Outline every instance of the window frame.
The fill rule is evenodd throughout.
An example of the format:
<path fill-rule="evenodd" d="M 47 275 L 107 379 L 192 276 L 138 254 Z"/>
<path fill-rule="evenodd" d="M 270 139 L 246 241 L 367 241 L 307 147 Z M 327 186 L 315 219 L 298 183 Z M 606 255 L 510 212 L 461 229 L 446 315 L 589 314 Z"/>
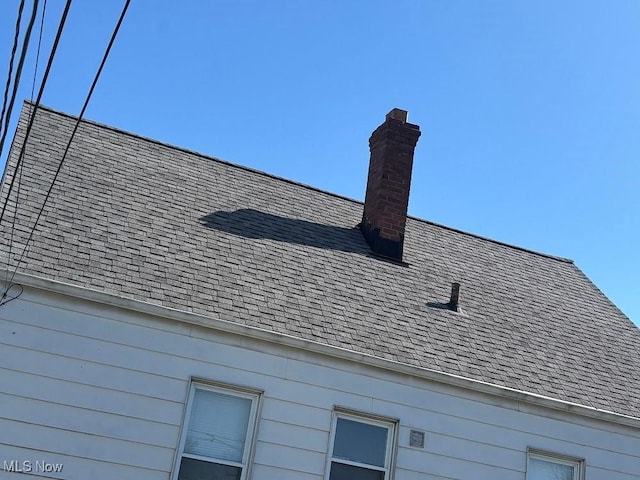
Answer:
<path fill-rule="evenodd" d="M 372 414 L 365 413 L 341 407 L 335 407 L 332 415 L 331 428 L 329 442 L 329 449 L 327 453 L 327 462 L 325 473 L 324 480 L 330 480 L 332 462 L 334 462 L 355 467 L 383 472 L 385 480 L 392 480 L 394 476 L 397 442 L 398 426 L 399 420 Z M 345 419 L 365 424 L 386 428 L 388 432 L 385 453 L 384 467 L 356 462 L 334 457 L 333 455 L 336 432 L 337 432 L 337 422 L 339 418 Z"/>
<path fill-rule="evenodd" d="M 186 399 L 179 443 L 176 452 L 172 480 L 178 480 L 182 458 L 189 458 L 209 463 L 236 467 L 241 469 L 240 480 L 246 480 L 249 476 L 253 458 L 263 391 L 247 387 L 234 385 L 197 378 L 192 378 L 189 385 L 188 395 Z M 240 463 L 187 453 L 184 452 L 194 400 L 196 390 L 203 390 L 251 400 L 251 405 L 242 459 Z"/>
<path fill-rule="evenodd" d="M 527 451 L 526 470 L 525 479 L 529 480 L 530 464 L 530 459 L 540 460 L 546 462 L 569 466 L 574 468 L 573 480 L 584 480 L 585 476 L 585 460 L 579 458 L 529 447 Z"/>

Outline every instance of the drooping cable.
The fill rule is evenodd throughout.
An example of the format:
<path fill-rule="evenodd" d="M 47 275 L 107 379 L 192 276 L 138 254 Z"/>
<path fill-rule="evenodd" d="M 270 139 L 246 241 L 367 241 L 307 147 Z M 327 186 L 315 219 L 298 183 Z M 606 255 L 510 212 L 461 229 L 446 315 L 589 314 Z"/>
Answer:
<path fill-rule="evenodd" d="M 40 53 L 44 28 L 44 23 L 46 11 L 47 4 L 47 0 L 44 0 L 43 4 L 43 8 L 41 16 L 40 28 L 35 62 L 33 79 L 30 99 L 33 104 L 33 100 L 35 88 L 37 73 L 39 62 Z"/>
<path fill-rule="evenodd" d="M 40 86 L 37 99 L 32 111 L 31 110 L 29 120 L 14 171 L 0 215 L 0 226 L 10 200 L 12 191 L 17 177 L 20 178 L 19 172 L 21 172 L 22 163 L 25 155 L 25 151 L 35 118 L 36 113 L 46 85 L 49 74 L 66 21 L 72 0 L 67 0 L 65 7 L 61 16 L 55 38 L 49 56 L 46 68 Z M 8 292 L 12 287 L 10 281 L 6 281 L 6 287 L 0 300 L 0 306 L 16 298 L 14 297 L 7 299 Z M 7 275 L 10 268 L 10 259 L 8 256 L 7 261 Z M 16 200 L 16 215 L 17 213 L 17 198 Z M 11 278 L 15 276 L 15 271 Z"/>
<path fill-rule="evenodd" d="M 20 168 L 13 174 L 18 177 L 17 183 L 15 205 L 11 228 L 7 257 L 7 269 L 5 279 L 5 283 L 9 289 L 8 278 L 10 265 L 12 254 L 18 212 L 20 201 L 20 191 L 23 165 L 23 161 L 20 162 Z M 36 57 L 33 72 L 33 76 L 30 100 L 29 113 L 30 119 L 33 115 L 33 100 L 37 75 L 39 64 L 40 53 L 44 28 L 44 23 L 46 12 L 47 0 L 44 0 L 40 24 L 40 28 L 36 53 Z M 23 291 L 22 287 L 20 287 L 20 293 L 12 297 L 9 301 L 13 300 L 19 297 Z M 23 149 L 22 154 L 23 156 L 25 152 Z"/>
<path fill-rule="evenodd" d="M 27 127 L 15 170 L 16 172 L 20 166 L 37 111 L 38 107 L 39 106 L 53 61 L 66 20 L 72 0 L 67 0 L 58 28 L 43 77 L 33 111 Z M 10 197 L 16 176 L 14 174 L 9 185 L 7 196 L 0 214 L 0 223 L 1 225 Z"/>
<path fill-rule="evenodd" d="M 56 182 L 76 133 L 78 129 L 90 100 L 96 86 L 125 16 L 131 0 L 126 0 L 119 18 L 111 37 L 84 103 L 80 113 L 77 119 L 64 151 L 44 200 L 28 237 L 21 255 L 18 260 L 9 282 L 8 287 L 0 300 L 0 306 L 11 300 L 5 300 L 7 293 L 11 287 L 14 277 L 21 262 L 29 247 L 29 245 Z"/>
<path fill-rule="evenodd" d="M 4 121 L 4 117 L 6 110 L 6 108 L 13 70 L 13 67 L 19 39 L 22 15 L 25 1 L 21 0 L 19 5 L 15 28 L 14 39 L 9 61 L 7 77 L 4 93 L 2 109 L 0 115 L 0 132 Z"/>
<path fill-rule="evenodd" d="M 24 63 L 27 53 L 33 26 L 37 17 L 38 3 L 39 0 L 34 0 L 32 12 L 25 34 L 20 57 L 13 82 L 13 88 L 10 101 L 7 108 L 5 101 L 7 97 L 6 98 L 7 89 L 5 89 L 5 97 L 4 97 L 2 114 L 0 117 L 4 116 L 4 126 L 0 140 L 0 159 L 2 155 L 5 140 L 7 135 L 12 112 L 20 81 Z M 9 77 L 7 81 L 7 88 L 9 84 Z M 12 61 L 13 59 L 13 51 L 12 53 Z"/>

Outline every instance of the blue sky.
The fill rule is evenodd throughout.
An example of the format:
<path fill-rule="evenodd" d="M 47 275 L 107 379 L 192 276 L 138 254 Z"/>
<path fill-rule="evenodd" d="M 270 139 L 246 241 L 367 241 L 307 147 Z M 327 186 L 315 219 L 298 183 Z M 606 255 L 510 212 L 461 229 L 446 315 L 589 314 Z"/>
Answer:
<path fill-rule="evenodd" d="M 91 119 L 361 200 L 364 196 L 370 134 L 393 106 L 406 109 L 423 131 L 416 153 L 409 214 L 544 253 L 572 258 L 594 283 L 636 323 L 640 323 L 640 58 L 640 3 L 636 0 L 597 1 L 431 0 L 325 0 L 321 2 L 237 0 L 134 0 L 86 116 Z M 106 2 L 75 1 L 44 96 L 44 104 L 72 114 L 78 114 L 123 2 L 114 0 Z M 18 0 L 0 1 L 0 77 L 4 83 Z M 44 66 L 64 1 L 48 0 L 40 72 Z M 35 53 L 30 51 L 19 99 L 30 98 Z"/>

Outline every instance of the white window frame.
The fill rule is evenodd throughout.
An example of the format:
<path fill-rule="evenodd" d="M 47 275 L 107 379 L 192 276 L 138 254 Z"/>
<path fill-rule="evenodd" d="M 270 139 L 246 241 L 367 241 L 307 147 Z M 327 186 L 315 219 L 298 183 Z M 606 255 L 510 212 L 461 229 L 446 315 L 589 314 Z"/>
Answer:
<path fill-rule="evenodd" d="M 585 476 L 584 474 L 585 470 L 585 461 L 582 459 L 552 452 L 541 450 L 534 448 L 527 448 L 527 455 L 526 479 L 529 480 L 530 465 L 530 460 L 534 459 L 556 464 L 565 465 L 573 467 L 574 474 L 572 480 L 584 480 Z"/>
<path fill-rule="evenodd" d="M 177 450 L 172 480 L 178 480 L 179 471 L 182 458 L 189 458 L 214 464 L 225 465 L 241 468 L 240 480 L 246 480 L 249 476 L 249 471 L 252 464 L 258 419 L 262 394 L 262 391 L 246 387 L 231 385 L 207 380 L 191 379 L 182 426 L 179 446 Z M 186 453 L 184 449 L 196 390 L 202 390 L 214 392 L 251 400 L 251 408 L 241 463 Z"/>
<path fill-rule="evenodd" d="M 365 469 L 384 472 L 384 476 L 385 480 L 393 480 L 395 461 L 395 451 L 397 443 L 398 420 L 370 414 L 360 412 L 348 409 L 335 406 L 332 417 L 331 431 L 325 476 L 325 480 L 330 480 L 331 468 L 333 462 L 344 464 Z M 384 467 L 361 463 L 333 457 L 334 444 L 337 427 L 337 422 L 339 418 L 376 426 L 386 428 L 388 432 L 385 456 Z"/>

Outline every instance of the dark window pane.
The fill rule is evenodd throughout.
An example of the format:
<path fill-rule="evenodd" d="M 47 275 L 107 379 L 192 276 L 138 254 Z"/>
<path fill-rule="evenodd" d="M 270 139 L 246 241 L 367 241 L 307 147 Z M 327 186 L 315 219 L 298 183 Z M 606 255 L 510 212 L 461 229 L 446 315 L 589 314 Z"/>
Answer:
<path fill-rule="evenodd" d="M 384 472 L 366 469 L 364 468 L 332 462 L 331 467 L 330 480 L 384 480 Z"/>
<path fill-rule="evenodd" d="M 178 480 L 239 480 L 241 475 L 241 468 L 197 460 L 189 458 L 183 457 L 180 466 Z"/>
<path fill-rule="evenodd" d="M 388 429 L 380 426 L 350 420 L 338 417 L 337 421 L 333 452 L 333 456 L 339 458 L 370 465 L 384 467 L 386 452 Z"/>

